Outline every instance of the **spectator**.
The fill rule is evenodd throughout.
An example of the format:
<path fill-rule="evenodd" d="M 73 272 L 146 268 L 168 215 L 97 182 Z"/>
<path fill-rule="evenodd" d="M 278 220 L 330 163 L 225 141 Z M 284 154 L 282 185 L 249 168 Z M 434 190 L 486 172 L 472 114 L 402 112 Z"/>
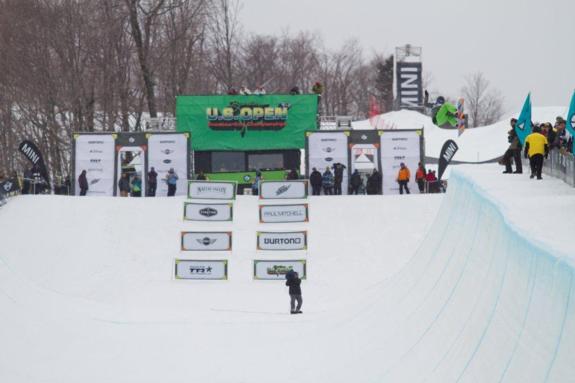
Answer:
<path fill-rule="evenodd" d="M 359 173 L 357 169 L 353 171 L 353 173 L 350 180 L 351 190 L 351 194 L 358 195 L 363 182 L 362 181 L 361 175 Z"/>
<path fill-rule="evenodd" d="M 323 92 L 323 86 L 320 82 L 316 82 L 312 87 L 312 92 L 318 95 L 321 95 Z"/>
<path fill-rule="evenodd" d="M 288 173 L 286 179 L 289 180 L 298 180 L 299 178 L 299 176 L 296 170 L 295 169 L 291 169 Z"/>
<path fill-rule="evenodd" d="M 289 288 L 290 302 L 290 314 L 302 314 L 301 308 L 303 300 L 302 299 L 301 284 L 301 280 L 297 272 L 294 272 L 286 281 L 286 286 L 290 287 Z M 297 301 L 297 307 L 295 306 Z"/>
<path fill-rule="evenodd" d="M 265 95 L 266 93 L 266 91 L 262 85 L 260 85 L 255 89 L 254 94 L 257 95 Z"/>
<path fill-rule="evenodd" d="M 321 173 L 314 167 L 310 175 L 310 182 L 312 189 L 312 195 L 320 195 L 321 191 L 322 183 L 323 181 Z"/>
<path fill-rule="evenodd" d="M 428 192 L 431 193 L 435 193 L 439 192 L 438 181 L 436 176 L 435 171 L 429 170 L 426 176 L 426 180 L 428 188 Z"/>
<path fill-rule="evenodd" d="M 87 175 L 86 170 L 83 170 L 80 175 L 78 179 L 79 186 L 80 190 L 80 196 L 86 196 L 87 192 L 89 188 L 86 173 Z"/>
<path fill-rule="evenodd" d="M 517 174 L 522 174 L 521 148 L 521 144 L 519 138 L 516 133 L 515 127 L 517 120 L 513 117 L 510 122 L 511 128 L 508 132 L 508 138 L 509 146 L 503 157 L 503 161 L 505 166 L 504 174 L 514 173 Z M 513 172 L 511 161 L 512 157 L 514 161 L 516 168 L 515 172 Z"/>
<path fill-rule="evenodd" d="M 373 170 L 372 174 L 368 178 L 366 187 L 368 195 L 372 195 L 381 194 L 381 185 L 382 181 L 381 176 L 377 169 L 373 169 Z"/>
<path fill-rule="evenodd" d="M 242 86 L 240 89 L 239 94 L 242 95 L 251 95 L 252 93 L 246 86 Z"/>
<path fill-rule="evenodd" d="M 137 173 L 132 180 L 131 185 L 131 196 L 134 197 L 141 197 L 142 186 L 142 182 L 140 177 Z"/>
<path fill-rule="evenodd" d="M 168 187 L 168 191 L 167 195 L 168 197 L 173 196 L 175 196 L 176 191 L 177 187 L 177 182 L 179 178 L 177 174 L 175 172 L 173 168 L 170 168 L 165 180 L 166 180 Z"/>
<path fill-rule="evenodd" d="M 301 93 L 299 87 L 295 86 L 293 87 L 292 87 L 289 93 L 291 95 L 299 95 Z"/>
<path fill-rule="evenodd" d="M 263 179 L 261 172 L 258 169 L 256 172 L 256 175 L 251 187 L 252 191 L 252 195 L 259 195 L 259 188 L 260 184 Z"/>
<path fill-rule="evenodd" d="M 233 87 L 232 87 L 228 90 L 227 94 L 230 95 L 238 95 L 238 90 Z"/>
<path fill-rule="evenodd" d="M 158 175 L 153 166 L 151 169 L 148 173 L 148 196 L 154 197 L 156 195 L 157 185 L 157 175 Z"/>
<path fill-rule="evenodd" d="M 123 173 L 119 181 L 118 180 L 118 185 L 120 192 L 120 196 L 123 197 L 128 197 L 128 196 L 130 192 L 130 184 L 127 173 Z"/>
<path fill-rule="evenodd" d="M 535 126 L 533 132 L 526 137 L 524 153 L 526 158 L 528 157 L 530 161 L 531 173 L 530 179 L 532 179 L 536 176 L 538 180 L 542 179 L 541 175 L 543 163 L 543 156 L 548 157 L 549 147 L 547 138 L 541 134 L 540 127 Z"/>
<path fill-rule="evenodd" d="M 331 172 L 329 167 L 326 167 L 326 169 L 322 176 L 322 184 L 325 196 L 326 195 L 333 195 L 334 178 L 332 173 Z"/>
<path fill-rule="evenodd" d="M 418 187 L 420 193 L 424 193 L 425 182 L 426 172 L 425 168 L 421 162 L 419 162 L 415 177 Z"/>
<path fill-rule="evenodd" d="M 197 175 L 196 180 L 204 181 L 208 179 L 207 178 L 204 173 L 203 170 L 200 170 L 199 174 Z"/>
<path fill-rule="evenodd" d="M 401 163 L 399 173 L 398 171 L 397 181 L 399 185 L 400 194 L 403 194 L 405 188 L 406 194 L 410 194 L 409 188 L 408 187 L 408 183 L 410 179 L 410 172 L 409 170 L 404 163 Z"/>
<path fill-rule="evenodd" d="M 551 149 L 555 148 L 558 149 L 567 148 L 568 141 L 566 133 L 566 121 L 561 117 L 557 117 L 555 125 L 556 132 L 552 142 L 548 140 L 549 145 Z"/>
<path fill-rule="evenodd" d="M 341 195 L 342 193 L 342 186 L 344 170 L 346 169 L 346 166 L 338 162 L 339 163 L 336 163 L 332 166 L 334 171 L 334 194 L 337 195 Z"/>

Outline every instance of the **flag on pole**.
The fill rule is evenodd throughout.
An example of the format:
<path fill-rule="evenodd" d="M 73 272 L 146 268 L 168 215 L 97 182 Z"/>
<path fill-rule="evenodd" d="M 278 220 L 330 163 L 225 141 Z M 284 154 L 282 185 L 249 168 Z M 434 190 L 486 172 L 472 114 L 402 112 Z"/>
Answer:
<path fill-rule="evenodd" d="M 522 145 L 524 145 L 526 137 L 532 132 L 531 102 L 530 97 L 530 92 L 526 99 L 521 112 L 515 126 L 515 130 L 518 137 Z"/>
<path fill-rule="evenodd" d="M 571 100 L 568 114 L 567 115 L 566 123 L 566 127 L 572 138 L 575 140 L 575 92 L 574 90 Z M 575 145 L 574 143 L 572 150 L 572 151 L 575 155 Z"/>
<path fill-rule="evenodd" d="M 369 118 L 370 124 L 373 128 L 377 128 L 379 117 L 381 113 L 379 105 L 374 95 L 370 96 L 369 107 Z"/>

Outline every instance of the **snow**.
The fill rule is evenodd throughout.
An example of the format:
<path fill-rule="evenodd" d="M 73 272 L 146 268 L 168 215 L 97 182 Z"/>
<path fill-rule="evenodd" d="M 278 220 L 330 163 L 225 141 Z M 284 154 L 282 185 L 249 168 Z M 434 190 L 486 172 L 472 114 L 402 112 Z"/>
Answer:
<path fill-rule="evenodd" d="M 556 179 L 530 180 L 527 175 L 503 175 L 497 165 L 465 165 L 453 167 L 447 195 L 309 197 L 310 223 L 301 224 L 259 224 L 257 197 L 237 196 L 233 223 L 195 223 L 182 221 L 183 198 L 157 198 L 153 199 L 41 196 L 19 196 L 0 209 L 1 252 L 0 257 L 0 381 L 13 383 L 120 382 L 405 382 L 497 381 L 510 382 L 567 382 L 575 377 L 575 296 L 573 292 L 575 250 L 568 232 L 575 209 L 575 190 Z M 229 281 L 174 281 L 173 259 L 191 257 L 179 251 L 181 230 L 233 230 L 233 252 L 201 254 L 200 259 L 229 259 Z M 302 283 L 304 315 L 289 316 L 287 288 L 279 281 L 253 281 L 252 259 L 308 259 L 308 279 Z M 256 252 L 256 230 L 302 230 L 309 230 L 308 252 Z"/>
<path fill-rule="evenodd" d="M 459 150 L 453 159 L 454 161 L 469 162 L 485 162 L 502 156 L 508 147 L 507 134 L 510 128 L 509 122 L 512 117 L 517 117 L 518 113 L 507 117 L 493 125 L 465 130 L 464 134 L 458 137 L 458 130 L 442 129 L 433 124 L 430 117 L 415 111 L 401 110 L 380 115 L 374 118 L 374 125 L 379 128 L 386 129 L 419 129 L 424 128 L 426 151 L 426 156 L 432 158 L 438 158 L 444 142 L 449 139 L 453 139 L 459 146 Z M 557 116 L 567 117 L 568 107 L 532 107 L 532 118 L 534 122 L 549 122 L 554 123 Z M 353 122 L 353 129 L 374 129 L 369 120 Z"/>

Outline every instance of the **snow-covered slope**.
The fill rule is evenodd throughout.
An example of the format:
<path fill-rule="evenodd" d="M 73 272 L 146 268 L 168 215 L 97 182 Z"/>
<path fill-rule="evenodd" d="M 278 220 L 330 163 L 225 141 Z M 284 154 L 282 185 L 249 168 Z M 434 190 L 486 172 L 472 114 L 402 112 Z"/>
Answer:
<path fill-rule="evenodd" d="M 531 181 L 527 175 L 502 176 L 497 165 L 458 166 L 452 173 L 448 195 L 310 197 L 310 222 L 306 224 L 258 224 L 258 199 L 241 195 L 235 203 L 234 223 L 182 223 L 182 199 L 71 198 L 52 196 L 17 197 L 0 210 L 1 255 L 0 260 L 0 381 L 13 383 L 180 382 L 455 382 L 568 382 L 575 374 L 575 306 L 573 254 L 568 223 L 575 212 L 575 191 L 558 180 Z M 203 259 L 229 259 L 229 281 L 174 281 L 173 258 L 190 256 L 180 253 L 179 231 L 184 230 L 234 230 L 234 252 L 202 254 Z M 282 282 L 252 280 L 252 259 L 307 258 L 309 278 L 303 283 L 304 315 L 289 316 L 287 291 Z M 304 229 L 310 230 L 307 254 L 256 253 L 256 230 Z"/>
<path fill-rule="evenodd" d="M 401 111 L 387 113 L 374 118 L 374 123 L 378 128 L 389 129 L 419 129 L 424 128 L 426 147 L 426 156 L 432 158 L 438 158 L 442 146 L 447 139 L 454 139 L 460 148 L 453 160 L 465 162 L 485 162 L 501 156 L 508 147 L 507 134 L 510 128 L 509 121 L 511 117 L 517 117 L 517 115 L 510 116 L 495 124 L 483 127 L 466 130 L 459 138 L 457 130 L 442 129 L 433 124 L 430 117 L 414 111 L 401 110 Z M 533 122 L 549 122 L 554 123 L 557 116 L 566 117 L 568 107 L 534 107 L 532 111 Z M 353 123 L 353 129 L 374 129 L 368 120 Z"/>

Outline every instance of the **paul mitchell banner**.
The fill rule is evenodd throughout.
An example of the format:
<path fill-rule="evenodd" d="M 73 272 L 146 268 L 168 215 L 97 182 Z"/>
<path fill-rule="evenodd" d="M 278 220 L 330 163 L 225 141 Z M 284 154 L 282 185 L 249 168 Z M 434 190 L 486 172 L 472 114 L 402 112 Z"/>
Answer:
<path fill-rule="evenodd" d="M 280 260 L 276 261 L 260 260 L 254 260 L 254 279 L 263 280 L 285 280 L 285 275 L 288 271 L 292 270 L 298 273 L 301 279 L 306 279 L 306 260 Z"/>
<path fill-rule="evenodd" d="M 420 108 L 423 104 L 423 96 L 422 63 L 396 62 L 396 69 L 397 98 L 399 101 L 400 108 Z"/>
<path fill-rule="evenodd" d="M 193 199 L 214 199 L 231 200 L 236 198 L 236 182 L 202 181 L 189 181 L 188 192 L 188 198 Z"/>
<path fill-rule="evenodd" d="M 308 222 L 308 204 L 297 204 L 295 205 L 260 205 L 260 223 L 278 223 L 301 222 Z"/>
<path fill-rule="evenodd" d="M 26 140 L 19 144 L 19 150 L 37 169 L 41 176 L 49 187 L 50 181 L 47 169 L 44 160 L 40 151 L 36 145 L 30 141 Z"/>
<path fill-rule="evenodd" d="M 421 160 L 421 130 L 399 130 L 395 131 L 381 131 L 380 143 L 381 167 L 383 186 L 383 194 L 399 194 L 399 185 L 397 182 L 397 178 L 401 162 L 405 163 L 411 174 L 409 185 L 410 190 L 417 190 L 417 185 L 415 181 L 415 174 L 418 164 Z"/>
<path fill-rule="evenodd" d="M 262 199 L 303 199 L 307 198 L 308 183 L 307 180 L 294 180 L 292 181 L 263 181 L 260 183 L 259 198 Z"/>
<path fill-rule="evenodd" d="M 227 280 L 227 260 L 182 260 L 176 259 L 175 264 L 175 278 L 178 279 L 207 280 Z"/>
<path fill-rule="evenodd" d="M 181 232 L 181 251 L 228 251 L 232 249 L 232 232 Z"/>
<path fill-rule="evenodd" d="M 212 204 L 190 203 L 184 203 L 184 220 L 197 221 L 232 221 L 233 217 L 233 203 L 221 204 Z"/>
<path fill-rule="evenodd" d="M 442 176 L 444 173 L 447 167 L 458 150 L 458 145 L 452 140 L 447 140 L 444 144 L 441 150 L 439 159 L 438 168 L 438 180 L 441 180 Z"/>
<path fill-rule="evenodd" d="M 179 134 L 159 134 L 147 133 L 148 155 L 148 172 L 153 166 L 157 174 L 157 185 L 156 196 L 167 196 L 168 187 L 167 182 L 163 181 L 166 177 L 172 167 L 178 176 L 176 191 L 176 195 L 185 195 L 188 171 L 188 159 L 189 155 L 188 134 L 183 133 Z"/>
<path fill-rule="evenodd" d="M 75 152 L 74 164 L 75 186 L 75 195 L 79 195 L 80 191 L 78 177 L 84 169 L 87 173 L 86 176 L 89 188 L 87 194 L 89 196 L 113 196 L 115 187 L 114 181 L 115 167 L 115 139 L 112 134 L 88 135 L 74 135 Z"/>
<path fill-rule="evenodd" d="M 348 134 L 345 132 L 307 132 L 307 148 L 306 153 L 308 166 L 307 171 L 308 177 L 314 167 L 323 174 L 327 166 L 331 169 L 335 163 L 340 163 L 348 167 L 348 160 L 349 156 L 348 149 Z M 344 171 L 342 186 L 342 194 L 347 194 L 348 188 L 348 172 Z"/>
<path fill-rule="evenodd" d="M 257 246 L 258 250 L 303 250 L 307 249 L 307 231 L 298 231 L 296 232 L 257 232 Z"/>

